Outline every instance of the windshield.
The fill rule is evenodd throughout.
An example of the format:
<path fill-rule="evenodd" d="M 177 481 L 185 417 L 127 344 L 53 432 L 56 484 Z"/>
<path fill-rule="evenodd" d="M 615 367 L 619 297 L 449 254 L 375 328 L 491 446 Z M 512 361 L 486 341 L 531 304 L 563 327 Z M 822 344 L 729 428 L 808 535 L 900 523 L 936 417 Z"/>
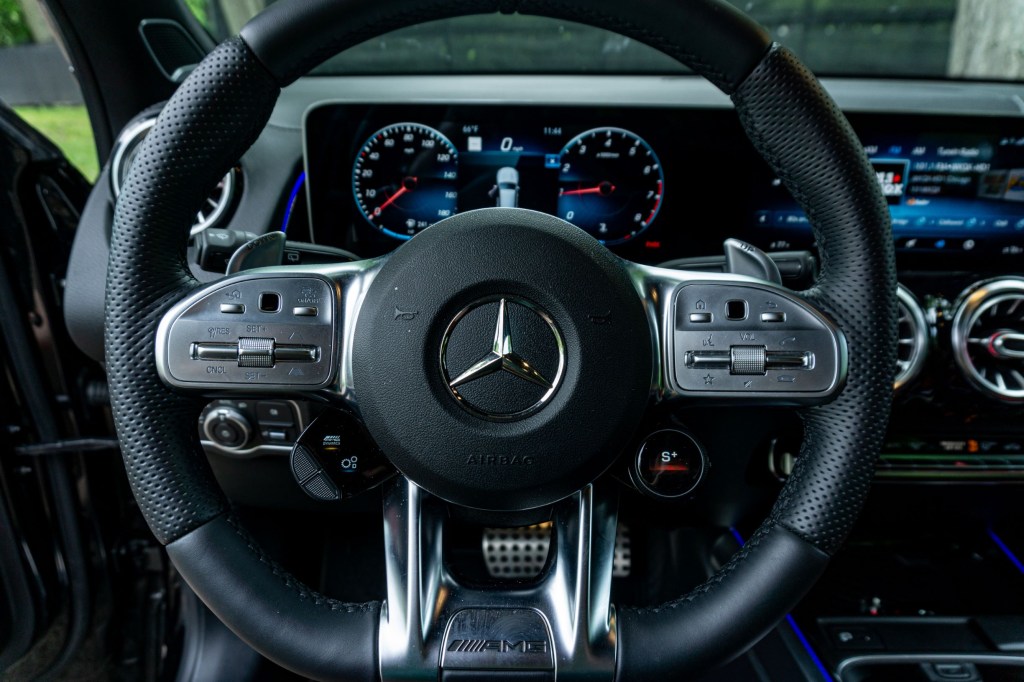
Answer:
<path fill-rule="evenodd" d="M 1024 27 L 1024 0 L 736 0 L 732 3 L 765 25 L 776 39 L 790 47 L 818 74 L 827 75 L 1021 80 L 1024 76 Z M 584 72 L 656 74 L 682 73 L 684 69 L 672 60 L 653 49 L 628 38 L 588 26 L 530 16 L 492 14 L 437 21 L 390 33 L 344 52 L 322 65 L 314 73 L 324 75 L 397 73 L 575 73 Z M 190 8 L 218 41 L 234 34 L 252 15 L 274 0 L 187 0 Z"/>

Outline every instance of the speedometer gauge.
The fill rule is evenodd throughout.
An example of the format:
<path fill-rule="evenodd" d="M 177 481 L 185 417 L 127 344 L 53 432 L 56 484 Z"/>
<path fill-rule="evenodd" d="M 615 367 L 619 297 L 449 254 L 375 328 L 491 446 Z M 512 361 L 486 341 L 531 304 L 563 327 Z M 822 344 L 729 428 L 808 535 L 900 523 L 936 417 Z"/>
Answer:
<path fill-rule="evenodd" d="M 606 245 L 619 244 L 633 238 L 650 226 L 659 212 L 664 191 L 664 178 L 659 160 L 649 145 L 637 135 L 624 129 L 607 127 L 587 131 L 570 141 L 561 152 L 560 161 L 558 216 L 585 230 Z"/>
<path fill-rule="evenodd" d="M 358 152 L 353 168 L 353 191 L 360 212 L 371 225 L 392 237 L 407 239 L 436 222 L 454 214 L 457 209 L 457 150 L 445 136 L 435 129 L 417 123 L 398 123 L 383 128 L 370 137 Z"/>

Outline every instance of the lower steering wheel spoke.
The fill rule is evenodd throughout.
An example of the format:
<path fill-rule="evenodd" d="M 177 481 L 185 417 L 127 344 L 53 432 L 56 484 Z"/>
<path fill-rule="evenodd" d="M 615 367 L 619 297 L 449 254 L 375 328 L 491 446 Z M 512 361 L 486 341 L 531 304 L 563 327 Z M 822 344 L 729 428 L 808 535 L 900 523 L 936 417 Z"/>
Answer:
<path fill-rule="evenodd" d="M 380 670 L 383 681 L 433 678 L 476 679 L 482 676 L 529 672 L 534 679 L 568 680 L 614 679 L 616 624 L 610 593 L 618 503 L 613 494 L 590 486 L 551 506 L 552 542 L 545 570 L 536 580 L 485 585 L 467 584 L 448 569 L 443 548 L 448 505 L 401 476 L 390 483 L 384 499 L 387 598 L 381 610 L 379 637 Z"/>
<path fill-rule="evenodd" d="M 814 405 L 828 402 L 841 392 L 846 380 L 848 357 L 846 338 L 838 326 L 806 298 L 776 284 L 746 276 L 668 269 L 629 263 L 629 269 L 647 307 L 658 360 L 653 379 L 653 392 L 662 399 L 695 399 L 747 404 Z"/>
<path fill-rule="evenodd" d="M 347 349 L 365 290 L 385 259 L 377 259 L 336 265 L 272 267 L 238 273 L 197 289 L 165 313 L 156 333 L 156 360 L 160 379 L 173 388 L 213 395 L 317 394 L 335 401 L 353 402 Z"/>

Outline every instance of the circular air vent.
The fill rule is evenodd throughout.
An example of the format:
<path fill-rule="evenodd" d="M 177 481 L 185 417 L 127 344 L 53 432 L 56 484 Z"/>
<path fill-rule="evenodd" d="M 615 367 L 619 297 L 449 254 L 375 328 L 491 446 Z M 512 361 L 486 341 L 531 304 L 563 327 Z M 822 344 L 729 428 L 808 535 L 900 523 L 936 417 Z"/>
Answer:
<path fill-rule="evenodd" d="M 921 372 L 928 349 L 928 328 L 924 311 L 914 294 L 900 284 L 897 291 L 899 304 L 897 370 L 894 385 L 895 390 L 900 390 L 912 381 Z"/>
<path fill-rule="evenodd" d="M 114 197 L 118 196 L 139 149 L 141 141 L 153 126 L 157 118 L 152 117 L 142 119 L 126 127 L 117 139 L 112 156 L 110 175 Z M 213 189 L 196 215 L 196 220 L 191 229 L 191 235 L 195 235 L 219 223 L 225 216 L 231 204 L 235 189 L 235 172 L 232 170 L 227 173 Z"/>
<path fill-rule="evenodd" d="M 1024 401 L 1024 279 L 1008 278 L 976 283 L 962 294 L 953 320 L 952 341 L 955 359 L 968 380 L 982 392 L 1007 402 Z"/>

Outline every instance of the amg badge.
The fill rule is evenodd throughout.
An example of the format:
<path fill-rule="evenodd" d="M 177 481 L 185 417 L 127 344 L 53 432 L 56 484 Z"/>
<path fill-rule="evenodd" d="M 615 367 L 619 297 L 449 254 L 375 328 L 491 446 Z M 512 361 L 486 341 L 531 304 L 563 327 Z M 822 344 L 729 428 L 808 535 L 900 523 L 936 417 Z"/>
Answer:
<path fill-rule="evenodd" d="M 499 639 L 479 640 L 481 639 L 470 640 L 454 639 L 449 645 L 447 650 L 469 653 L 491 652 L 504 653 L 517 653 L 528 654 L 548 652 L 548 642 L 543 640 L 537 641 L 529 641 L 525 640 L 513 641 Z"/>

